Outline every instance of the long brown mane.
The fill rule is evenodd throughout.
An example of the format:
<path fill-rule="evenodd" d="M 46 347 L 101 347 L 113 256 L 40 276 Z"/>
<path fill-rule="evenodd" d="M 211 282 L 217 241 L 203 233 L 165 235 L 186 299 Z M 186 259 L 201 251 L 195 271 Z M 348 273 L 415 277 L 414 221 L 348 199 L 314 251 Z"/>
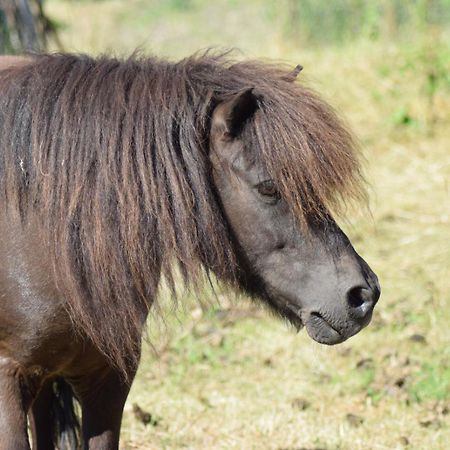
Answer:
<path fill-rule="evenodd" d="M 53 254 L 57 282 L 75 324 L 121 369 L 136 356 L 136 343 L 140 338 L 142 319 L 154 301 L 161 273 L 174 285 L 174 266 L 180 267 L 186 285 L 195 286 L 201 278 L 202 268 L 213 272 L 219 279 L 234 280 L 238 269 L 232 240 L 212 183 L 208 153 L 209 123 L 212 110 L 218 102 L 243 89 L 253 87 L 258 96 L 259 110 L 244 132 L 245 145 L 252 146 L 275 180 L 281 193 L 301 224 L 312 214 L 322 214 L 338 200 L 358 193 L 359 169 L 352 139 L 329 106 L 301 84 L 292 81 L 285 69 L 257 62 L 233 62 L 228 57 L 205 54 L 173 63 L 152 58 L 123 60 L 69 55 L 46 55 L 37 57 L 29 64 L 3 71 L 0 75 L 0 201 L 19 211 L 24 221 L 31 213 L 41 219 L 45 238 Z"/>

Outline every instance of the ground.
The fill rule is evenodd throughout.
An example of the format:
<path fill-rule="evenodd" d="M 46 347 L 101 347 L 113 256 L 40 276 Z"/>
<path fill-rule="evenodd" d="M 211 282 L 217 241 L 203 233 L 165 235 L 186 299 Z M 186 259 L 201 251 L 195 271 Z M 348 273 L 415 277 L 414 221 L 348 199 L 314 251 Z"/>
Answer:
<path fill-rule="evenodd" d="M 237 57 L 274 58 L 306 67 L 299 77 L 319 91 L 344 117 L 359 138 L 364 158 L 371 207 L 352 209 L 343 225 L 355 246 L 381 278 L 382 296 L 370 326 L 341 346 L 325 347 L 311 342 L 305 332 L 297 333 L 244 298 L 234 299 L 230 292 L 223 291 L 218 299 L 201 308 L 191 296 L 185 300 L 185 308 L 173 311 L 168 298 L 163 298 L 166 321 L 154 317 L 149 323 L 150 344 L 144 344 L 143 361 L 125 409 L 121 446 L 125 449 L 403 449 L 446 449 L 450 435 L 450 111 L 450 54 L 448 35 L 435 30 L 421 37 L 394 42 L 388 39 L 363 40 L 338 46 L 293 45 L 276 26 L 266 26 L 273 17 L 259 12 L 260 2 L 219 1 L 198 9 L 175 8 L 177 2 L 110 1 L 82 2 L 47 0 L 48 14 L 62 24 L 61 40 L 71 51 L 130 53 L 139 45 L 143 51 L 176 58 L 211 45 L 240 47 L 245 53 Z M 224 7 L 232 2 L 237 8 Z"/>

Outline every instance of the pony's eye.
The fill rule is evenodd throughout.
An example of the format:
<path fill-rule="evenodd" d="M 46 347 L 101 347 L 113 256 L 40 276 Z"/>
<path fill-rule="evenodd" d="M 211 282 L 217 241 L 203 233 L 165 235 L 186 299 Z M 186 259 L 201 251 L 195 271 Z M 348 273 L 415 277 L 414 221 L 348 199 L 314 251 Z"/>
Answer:
<path fill-rule="evenodd" d="M 281 196 L 280 195 L 276 187 L 274 182 L 271 180 L 267 180 L 258 184 L 256 187 L 259 193 L 260 194 L 267 197 L 279 198 Z"/>

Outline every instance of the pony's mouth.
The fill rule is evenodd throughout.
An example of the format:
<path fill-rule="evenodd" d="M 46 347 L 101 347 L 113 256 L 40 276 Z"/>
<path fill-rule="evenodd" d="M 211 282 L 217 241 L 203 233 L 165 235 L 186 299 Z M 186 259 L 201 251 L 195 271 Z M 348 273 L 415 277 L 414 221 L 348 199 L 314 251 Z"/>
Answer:
<path fill-rule="evenodd" d="M 315 341 L 322 344 L 333 345 L 341 343 L 360 330 L 355 330 L 355 332 L 350 334 L 340 332 L 327 320 L 318 312 L 305 313 L 296 305 L 288 303 L 287 307 L 290 312 L 289 317 L 290 322 L 299 330 L 304 326 L 309 336 Z"/>
<path fill-rule="evenodd" d="M 364 327 L 356 323 L 350 323 L 342 329 L 339 329 L 333 322 L 318 311 L 304 311 L 300 306 L 285 300 L 282 310 L 282 314 L 299 332 L 304 326 L 308 334 L 313 340 L 321 344 L 330 345 L 335 345 L 343 342 L 360 331 Z"/>
<path fill-rule="evenodd" d="M 308 335 L 314 340 L 319 343 L 329 345 L 333 345 L 338 344 L 346 340 L 349 336 L 344 335 L 334 328 L 332 324 L 323 317 L 320 313 L 316 312 L 310 313 L 305 321 L 305 325 Z"/>

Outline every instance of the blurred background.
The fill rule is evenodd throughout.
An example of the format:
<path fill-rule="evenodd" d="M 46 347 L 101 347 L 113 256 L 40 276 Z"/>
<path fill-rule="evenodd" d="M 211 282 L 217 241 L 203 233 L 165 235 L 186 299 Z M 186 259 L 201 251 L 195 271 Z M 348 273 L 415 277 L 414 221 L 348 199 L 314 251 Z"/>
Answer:
<path fill-rule="evenodd" d="M 229 292 L 222 292 L 217 300 L 202 305 L 187 295 L 183 307 L 166 314 L 164 322 L 155 315 L 149 322 L 150 341 L 124 414 L 122 447 L 126 449 L 374 449 L 447 449 L 450 431 L 450 0 L 214 0 L 82 0 L 0 0 L 0 51 L 4 53 L 45 50 L 128 55 L 136 50 L 176 60 L 206 47 L 237 48 L 236 58 L 261 58 L 305 66 L 299 78 L 321 93 L 344 117 L 361 142 L 370 197 L 370 209 L 353 210 L 343 225 L 355 246 L 380 276 L 383 294 L 370 327 L 340 346 L 328 348 L 311 342 L 304 332 L 297 334 L 244 299 L 233 299 Z M 163 309 L 174 310 L 169 298 L 165 298 Z"/>

